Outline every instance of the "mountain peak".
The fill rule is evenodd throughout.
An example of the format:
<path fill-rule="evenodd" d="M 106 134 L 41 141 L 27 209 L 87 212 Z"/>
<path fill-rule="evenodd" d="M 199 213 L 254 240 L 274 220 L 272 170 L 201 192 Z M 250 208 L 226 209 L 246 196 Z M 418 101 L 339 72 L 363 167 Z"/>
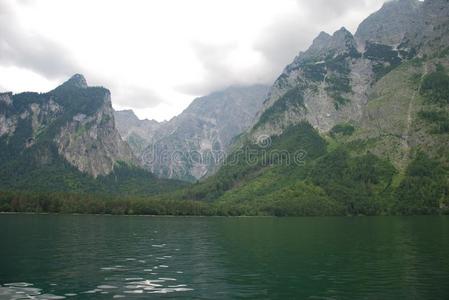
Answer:
<path fill-rule="evenodd" d="M 139 121 L 138 117 L 136 115 L 132 109 L 125 109 L 123 110 L 119 110 L 115 111 L 116 115 L 119 115 L 125 118 L 135 121 Z"/>
<path fill-rule="evenodd" d="M 70 79 L 63 83 L 63 86 L 67 86 L 79 88 L 86 88 L 88 87 L 87 82 L 85 78 L 82 74 L 74 74 Z"/>
<path fill-rule="evenodd" d="M 409 29 L 410 24 L 417 19 L 418 11 L 422 3 L 418 0 L 394 0 L 385 2 L 381 9 L 371 15 L 360 24 L 355 35 L 358 42 L 363 44 L 368 41 L 371 42 L 395 46 L 401 42 L 405 34 Z"/>
<path fill-rule="evenodd" d="M 0 102 L 2 102 L 8 105 L 10 105 L 12 102 L 12 96 L 13 96 L 12 92 L 0 92 Z"/>
<path fill-rule="evenodd" d="M 333 34 L 334 38 L 336 35 L 344 34 L 342 35 L 351 35 L 352 37 L 352 33 L 343 26 L 344 27 L 342 27 Z"/>
<path fill-rule="evenodd" d="M 341 27 L 340 29 L 335 32 L 334 33 L 332 37 L 333 41 L 334 47 L 341 48 L 343 48 L 348 45 L 348 40 L 350 43 L 353 39 L 353 36 L 351 32 L 346 29 L 345 27 Z"/>
<path fill-rule="evenodd" d="M 323 31 L 322 30 L 319 34 L 313 41 L 312 47 L 315 48 L 320 48 L 327 44 L 331 41 L 332 37 L 331 35 Z"/>

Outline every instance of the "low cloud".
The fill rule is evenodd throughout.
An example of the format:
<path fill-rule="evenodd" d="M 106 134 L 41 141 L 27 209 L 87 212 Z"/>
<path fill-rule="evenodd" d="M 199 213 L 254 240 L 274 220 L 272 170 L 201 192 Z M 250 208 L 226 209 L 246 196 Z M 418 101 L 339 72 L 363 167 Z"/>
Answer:
<path fill-rule="evenodd" d="M 12 66 L 29 70 L 47 79 L 63 82 L 76 73 L 81 73 L 86 76 L 88 83 L 92 85 L 101 85 L 111 90 L 113 102 L 121 106 L 132 107 L 138 109 L 155 107 L 164 100 L 154 91 L 150 89 L 129 84 L 122 84 L 120 78 L 109 78 L 78 64 L 76 60 L 71 56 L 69 51 L 56 42 L 36 33 L 24 29 L 17 18 L 14 9 L 33 4 L 28 0 L 20 0 L 15 6 L 7 0 L 0 0 L 0 65 L 7 67 Z M 0 86 L 0 91 L 4 89 Z"/>
<path fill-rule="evenodd" d="M 89 86 L 102 86 L 110 90 L 113 103 L 121 107 L 130 107 L 136 109 L 154 108 L 155 107 L 164 101 L 163 97 L 157 92 L 151 88 L 143 87 L 125 83 L 123 83 L 115 78 L 108 78 L 87 72 L 85 76 Z"/>
<path fill-rule="evenodd" d="M 309 46 L 313 36 L 316 34 L 317 29 L 313 27 L 304 25 L 304 20 L 294 15 L 289 15 L 281 21 L 279 20 L 269 25 L 264 32 L 264 33 L 257 38 L 254 44 L 254 49 L 261 53 L 266 58 L 266 62 L 269 66 L 268 69 L 272 69 L 272 80 L 286 64 L 290 63 L 293 59 L 300 51 L 305 49 Z"/>
<path fill-rule="evenodd" d="M 354 31 L 359 22 L 373 12 L 373 8 L 381 4 L 384 0 L 351 0 L 339 1 L 317 0 L 313 1 L 303 0 L 296 0 L 296 8 L 284 15 L 279 16 L 266 26 L 265 30 L 252 41 L 252 50 L 262 56 L 260 63 L 247 70 L 239 70 L 238 65 L 229 64 L 227 58 L 239 45 L 216 46 L 207 44 L 195 43 L 192 48 L 203 67 L 206 76 L 201 80 L 180 87 L 180 91 L 195 94 L 206 94 L 233 84 L 247 84 L 256 83 L 271 84 L 280 74 L 285 66 L 290 63 L 299 52 L 307 49 L 315 37 L 322 31 L 327 31 L 331 34 L 340 27 L 345 26 Z M 351 17 L 347 18 L 350 13 Z"/>
<path fill-rule="evenodd" d="M 0 64 L 4 66 L 14 66 L 31 70 L 50 79 L 67 77 L 79 70 L 75 62 L 68 52 L 55 42 L 37 34 L 24 30 L 16 18 L 13 9 L 6 0 L 0 0 Z"/>
<path fill-rule="evenodd" d="M 236 44 L 218 45 L 212 45 L 199 42 L 192 42 L 192 49 L 202 66 L 205 73 L 204 80 L 189 84 L 179 86 L 178 89 L 181 92 L 193 95 L 201 95 L 220 88 L 226 85 L 230 85 L 234 84 L 237 78 L 233 73 L 233 71 L 227 63 L 228 58 L 232 52 L 237 46 Z"/>
<path fill-rule="evenodd" d="M 113 96 L 114 103 L 120 106 L 127 107 L 132 107 L 136 109 L 140 109 L 151 108 L 155 107 L 163 102 L 163 98 L 154 91 L 146 88 L 129 86 L 120 86 L 116 87 L 112 86 L 111 89 L 113 89 L 115 93 Z"/>
<path fill-rule="evenodd" d="M 299 7 L 302 8 L 307 8 L 308 12 L 309 18 L 315 20 L 329 21 L 331 19 L 339 18 L 343 15 L 350 11 L 354 11 L 367 8 L 369 3 L 374 1 L 366 0 L 350 0 L 338 1 L 320 0 L 308 1 L 300 0 L 296 0 Z"/>
<path fill-rule="evenodd" d="M 80 27 L 67 26 L 87 39 L 79 38 L 75 44 L 68 43 L 73 40 L 62 29 L 49 39 L 39 26 L 29 29 L 25 27 L 27 23 L 21 9 L 33 9 L 43 3 L 42 18 L 48 18 L 55 14 L 68 19 L 67 25 L 76 23 L 70 13 L 79 6 L 70 7 L 64 10 L 67 5 L 58 5 L 29 0 L 0 0 L 0 67 L 14 67 L 30 71 L 52 82 L 65 80 L 75 73 L 82 73 L 94 85 L 101 85 L 111 90 L 113 103 L 119 106 L 145 110 L 157 110 L 161 107 L 185 104 L 195 96 L 205 95 L 232 85 L 271 84 L 300 51 L 306 50 L 318 33 L 323 30 L 331 33 L 342 26 L 354 31 L 358 23 L 380 6 L 385 0 L 284 0 L 285 9 L 275 0 L 267 0 L 262 4 L 254 0 L 254 7 L 241 5 L 236 1 L 225 2 L 234 9 L 247 9 L 240 12 L 241 18 L 236 18 L 235 24 L 227 23 L 217 16 L 217 24 L 211 24 L 211 29 L 202 32 L 202 27 L 188 26 L 185 32 L 177 27 L 192 19 L 200 20 L 201 1 L 187 4 L 193 15 L 183 19 L 186 14 L 179 16 L 164 15 L 162 19 L 150 18 L 158 23 L 152 23 L 139 13 L 146 10 L 165 12 L 163 1 L 135 1 L 139 11 L 129 10 L 119 27 L 110 26 L 116 19 L 107 17 L 100 26 L 94 22 L 99 20 L 86 17 Z M 118 0 L 107 2 L 112 15 L 122 16 L 123 8 L 132 7 Z M 92 0 L 91 16 L 103 8 L 102 3 Z M 110 48 L 96 47 L 89 42 L 100 43 L 92 34 L 102 35 L 101 43 Z M 258 14 L 259 5 L 265 5 L 263 16 L 268 18 L 252 18 L 252 14 Z M 155 28 L 159 24 L 161 29 L 147 33 L 139 28 Z M 216 22 L 214 17 L 206 18 L 204 22 Z M 217 14 L 222 12 L 209 9 L 206 13 Z M 167 74 L 166 70 L 172 70 L 174 76 Z M 267 7 L 274 9 L 266 15 Z M 86 45 L 94 49 L 102 51 L 90 51 Z M 138 40 L 132 37 L 140 32 Z M 168 32 L 163 28 L 170 24 Z M 146 49 L 149 51 L 136 51 L 136 49 Z M 248 26 L 253 21 L 256 26 Z M 173 55 L 178 55 L 177 59 L 173 60 Z M 94 62 L 91 66 L 84 62 Z M 183 59 L 189 62 L 183 65 Z M 3 82 L 4 88 L 10 88 Z M 232 18 L 226 22 L 233 22 Z"/>
<path fill-rule="evenodd" d="M 204 75 L 200 79 L 195 82 L 177 86 L 177 91 L 192 95 L 205 95 L 215 91 L 221 90 L 230 86 L 238 85 L 266 84 L 271 82 L 273 70 L 271 70 L 273 64 L 269 60 L 254 49 L 250 49 L 259 59 L 259 63 L 246 65 L 235 61 L 236 58 L 242 50 L 237 43 L 221 44 L 210 44 L 198 42 L 194 42 L 191 47 L 203 69 Z"/>

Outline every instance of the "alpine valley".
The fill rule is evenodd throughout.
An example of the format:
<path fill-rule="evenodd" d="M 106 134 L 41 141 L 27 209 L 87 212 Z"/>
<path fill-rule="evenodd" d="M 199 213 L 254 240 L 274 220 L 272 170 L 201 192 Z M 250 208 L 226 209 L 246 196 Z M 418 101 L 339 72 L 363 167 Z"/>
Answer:
<path fill-rule="evenodd" d="M 139 120 L 132 111 L 113 111 L 109 91 L 100 87 L 89 87 L 82 75 L 76 75 L 49 93 L 0 94 L 0 190 L 0 211 L 86 212 L 136 214 L 267 215 L 288 216 L 418 214 L 448 213 L 449 206 L 449 0 L 396 0 L 388 2 L 362 22 L 354 34 L 343 28 L 331 34 L 321 32 L 307 51 L 299 53 L 270 87 L 260 85 L 233 87 L 197 99 L 180 115 L 167 122 Z M 203 160 L 212 152 L 223 153 L 223 160 Z M 167 160 L 166 153 L 182 153 L 181 157 Z M 193 159 L 185 153 L 197 153 L 203 159 Z"/>

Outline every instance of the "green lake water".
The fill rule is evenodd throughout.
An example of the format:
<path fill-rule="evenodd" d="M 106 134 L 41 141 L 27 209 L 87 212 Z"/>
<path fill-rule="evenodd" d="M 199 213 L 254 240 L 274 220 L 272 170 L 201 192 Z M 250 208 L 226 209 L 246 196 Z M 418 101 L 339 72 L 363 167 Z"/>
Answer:
<path fill-rule="evenodd" d="M 436 216 L 420 217 L 253 218 L 149 217 L 49 215 L 0 215 L 0 299 L 157 299 L 161 298 L 182 299 L 449 299 L 449 217 Z"/>

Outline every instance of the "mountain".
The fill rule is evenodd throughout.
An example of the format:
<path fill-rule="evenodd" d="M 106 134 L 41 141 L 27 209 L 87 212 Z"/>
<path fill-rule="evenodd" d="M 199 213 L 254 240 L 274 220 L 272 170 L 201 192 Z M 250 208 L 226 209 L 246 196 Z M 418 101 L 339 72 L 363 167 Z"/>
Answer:
<path fill-rule="evenodd" d="M 9 190 L 34 189 L 45 191 L 82 191 L 105 192 L 114 190 L 106 182 L 120 186 L 119 178 L 137 180 L 148 183 L 148 190 L 155 189 L 158 181 L 153 175 L 138 168 L 138 162 L 128 145 L 122 140 L 115 126 L 110 92 L 102 87 L 89 87 L 84 77 L 80 74 L 76 74 L 54 90 L 42 94 L 30 92 L 17 94 L 7 93 L 0 94 L 0 188 Z"/>
<path fill-rule="evenodd" d="M 151 144 L 155 138 L 156 133 L 158 128 L 167 122 L 162 122 L 160 123 L 154 120 L 141 120 L 136 116 L 132 110 L 123 110 L 121 111 L 114 111 L 115 121 L 120 134 L 123 140 L 127 142 L 136 156 L 140 157 L 147 146 Z"/>
<path fill-rule="evenodd" d="M 139 121 L 131 111 L 122 111 L 116 112 L 117 127 L 122 135 L 129 144 L 144 166 L 160 177 L 181 179 L 188 181 L 195 181 L 214 172 L 220 162 L 224 157 L 233 138 L 247 129 L 252 122 L 268 91 L 268 86 L 255 85 L 246 87 L 231 87 L 194 100 L 181 114 L 166 122 L 159 123 L 147 120 Z"/>
<path fill-rule="evenodd" d="M 404 40 L 406 32 L 410 32 L 411 29 L 417 21 L 421 14 L 422 8 L 422 2 L 413 0 L 397 0 L 395 1 L 389 1 L 385 3 L 380 10 L 372 14 L 360 24 L 355 35 L 356 40 L 363 46 L 366 42 L 388 45 L 399 45 Z"/>
<path fill-rule="evenodd" d="M 181 198 L 213 201 L 228 214 L 312 215 L 351 214 L 431 213 L 449 207 L 449 152 L 447 148 L 449 140 L 449 5 L 447 0 L 396 0 L 385 3 L 382 8 L 361 23 L 355 35 L 342 28 L 331 35 L 321 32 L 308 50 L 300 53 L 283 71 L 270 90 L 269 94 L 250 129 L 241 136 L 232 147 L 233 151 L 216 175 L 186 189 Z"/>

